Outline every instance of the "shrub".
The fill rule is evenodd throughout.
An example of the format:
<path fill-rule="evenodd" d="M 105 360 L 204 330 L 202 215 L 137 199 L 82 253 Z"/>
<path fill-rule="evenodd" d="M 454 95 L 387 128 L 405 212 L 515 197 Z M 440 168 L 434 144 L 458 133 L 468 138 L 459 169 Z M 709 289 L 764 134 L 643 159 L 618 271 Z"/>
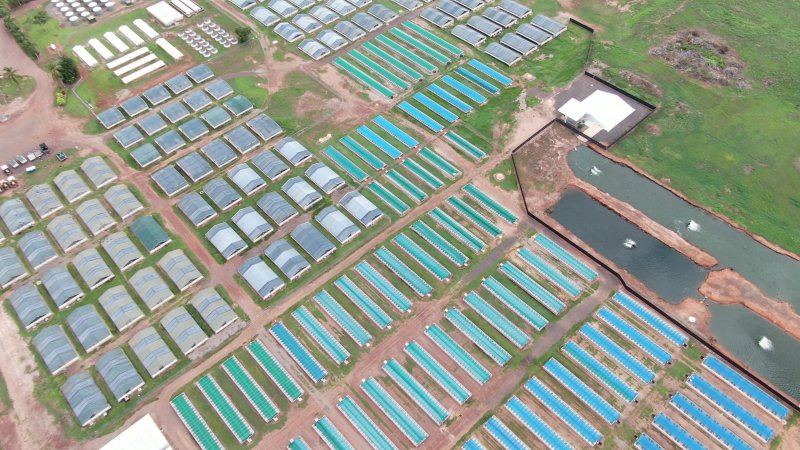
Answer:
<path fill-rule="evenodd" d="M 15 40 L 20 47 L 27 55 L 33 59 L 38 59 L 39 53 L 35 46 L 18 25 L 12 16 L 8 15 L 7 11 L 4 10 L 6 14 L 3 19 L 5 26 L 9 33 Z"/>
<path fill-rule="evenodd" d="M 49 16 L 45 10 L 41 9 L 35 12 L 32 17 L 32 23 L 40 25 L 44 24 L 48 21 L 49 17 Z"/>
<path fill-rule="evenodd" d="M 238 43 L 244 43 L 248 41 L 252 38 L 253 34 L 253 30 L 251 28 L 244 26 L 240 26 L 242 27 L 237 27 L 234 31 L 237 37 Z"/>
<path fill-rule="evenodd" d="M 56 67 L 57 78 L 66 85 L 74 84 L 80 77 L 76 63 L 72 58 L 65 56 L 61 56 L 58 61 Z"/>

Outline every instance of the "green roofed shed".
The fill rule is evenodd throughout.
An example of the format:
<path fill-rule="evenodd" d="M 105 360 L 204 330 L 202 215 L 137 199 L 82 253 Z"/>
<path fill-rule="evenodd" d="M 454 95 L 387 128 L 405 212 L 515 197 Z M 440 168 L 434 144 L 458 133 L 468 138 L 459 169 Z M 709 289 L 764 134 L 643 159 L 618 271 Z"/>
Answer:
<path fill-rule="evenodd" d="M 149 253 L 153 253 L 171 242 L 171 238 L 153 216 L 145 216 L 138 219 L 131 224 L 130 228 L 134 234 Z"/>

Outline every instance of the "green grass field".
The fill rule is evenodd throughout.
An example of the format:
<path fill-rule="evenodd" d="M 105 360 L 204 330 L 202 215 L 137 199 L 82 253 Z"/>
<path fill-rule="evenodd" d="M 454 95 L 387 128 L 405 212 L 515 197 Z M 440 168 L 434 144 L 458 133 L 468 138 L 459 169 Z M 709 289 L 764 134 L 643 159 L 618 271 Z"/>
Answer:
<path fill-rule="evenodd" d="M 284 129 L 287 135 L 293 134 L 324 117 L 327 112 L 324 108 L 317 107 L 301 110 L 298 106 L 303 95 L 308 93 L 316 103 L 320 105 L 332 98 L 331 92 L 323 85 L 315 79 L 300 71 L 288 73 L 285 79 L 286 85 L 268 99 L 264 111 L 280 124 Z"/>
<path fill-rule="evenodd" d="M 4 78 L 0 78 L 0 105 L 6 105 L 18 99 L 24 100 L 32 93 L 35 88 L 36 84 L 34 79 L 26 76 L 20 76 L 16 83 L 10 79 Z"/>
<path fill-rule="evenodd" d="M 489 178 L 492 184 L 499 187 L 504 190 L 509 191 L 516 191 L 518 188 L 518 184 L 512 161 L 509 158 L 500 163 L 490 171 Z"/>
<path fill-rule="evenodd" d="M 37 24 L 32 17 L 42 8 L 30 10 L 18 18 L 19 26 L 25 30 L 42 55 L 39 62 L 44 68 L 57 54 L 47 49 L 52 43 L 59 47 L 58 53 L 74 57 L 79 64 L 81 63 L 71 50 L 76 45 L 85 45 L 89 39 L 101 37 L 104 32 L 117 30 L 121 25 L 129 25 L 136 19 L 146 19 L 150 16 L 144 8 L 132 8 L 107 20 L 103 20 L 92 26 L 83 26 L 75 28 L 62 26 L 55 18 L 51 17 L 43 24 Z M 263 52 L 258 40 L 254 40 L 226 51 L 222 51 L 213 58 L 203 61 L 199 55 L 180 39 L 169 34 L 178 31 L 174 29 L 164 29 L 153 21 L 148 19 L 151 24 L 186 56 L 180 63 L 207 62 L 219 77 L 224 74 L 246 72 L 256 65 Z M 75 90 L 80 97 L 93 108 L 99 111 L 111 106 L 119 101 L 117 93 L 126 89 L 133 90 L 152 84 L 152 80 L 160 76 L 164 71 L 159 71 L 140 79 L 129 85 L 125 85 L 109 70 L 99 68 L 86 71 L 87 74 Z M 239 25 L 234 19 L 215 7 L 212 2 L 198 0 L 205 11 L 193 18 L 194 23 L 200 19 L 211 18 L 224 29 L 231 32 Z M 71 91 L 63 111 L 72 117 L 85 118 L 90 117 L 91 113 Z M 162 49 L 153 42 L 148 42 L 147 47 L 170 66 L 176 63 Z M 95 134 L 105 131 L 92 122 L 83 130 L 89 134 Z M 263 97 L 257 98 L 263 102 Z"/>
<path fill-rule="evenodd" d="M 612 150 L 619 155 L 628 158 L 648 172 L 703 205 L 727 216 L 746 228 L 791 251 L 800 252 L 797 224 L 800 217 L 800 159 L 796 150 L 800 129 L 796 124 L 800 99 L 797 75 L 800 71 L 800 36 L 787 19 L 800 15 L 800 3 L 766 0 L 757 5 L 741 0 L 722 2 L 652 0 L 634 4 L 626 13 L 600 2 L 584 0 L 576 2 L 572 12 L 599 28 L 593 57 L 608 66 L 603 75 L 616 82 L 621 81 L 620 70 L 629 70 L 654 82 L 664 91 L 663 97 L 645 96 L 658 102 L 660 107 L 649 120 Z M 702 28 L 723 38 L 739 55 L 752 86 L 748 89 L 709 86 L 695 81 L 647 53 L 649 48 L 659 45 L 678 30 Z M 622 84 L 636 93 L 642 90 Z"/>

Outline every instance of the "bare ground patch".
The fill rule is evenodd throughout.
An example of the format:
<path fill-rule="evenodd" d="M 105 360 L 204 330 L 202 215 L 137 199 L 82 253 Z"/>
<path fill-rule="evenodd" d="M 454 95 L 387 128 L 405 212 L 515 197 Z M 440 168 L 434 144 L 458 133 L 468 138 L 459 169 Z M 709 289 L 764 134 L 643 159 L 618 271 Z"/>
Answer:
<path fill-rule="evenodd" d="M 750 82 L 746 78 L 744 72 L 744 65 L 739 58 L 737 52 L 720 37 L 699 29 L 690 29 L 680 31 L 668 39 L 661 45 L 650 49 L 649 54 L 663 60 L 678 70 L 697 80 L 720 86 L 732 86 L 743 89 L 750 87 Z"/>
<path fill-rule="evenodd" d="M 663 90 L 658 85 L 647 79 L 639 75 L 627 70 L 623 70 L 619 72 L 620 76 L 633 86 L 642 89 L 648 93 L 657 97 L 663 97 Z"/>
<path fill-rule="evenodd" d="M 513 155 L 522 191 L 526 194 L 525 200 L 528 204 L 528 208 L 533 211 L 543 211 L 554 204 L 560 197 L 562 190 L 569 184 L 571 172 L 566 162 L 566 154 L 582 143 L 573 132 L 558 123 L 555 123 L 529 141 Z"/>
<path fill-rule="evenodd" d="M 299 96 L 294 108 L 294 112 L 297 117 L 307 118 L 318 117 L 326 111 L 335 110 L 339 101 L 334 98 L 325 98 L 314 92 L 308 91 Z"/>

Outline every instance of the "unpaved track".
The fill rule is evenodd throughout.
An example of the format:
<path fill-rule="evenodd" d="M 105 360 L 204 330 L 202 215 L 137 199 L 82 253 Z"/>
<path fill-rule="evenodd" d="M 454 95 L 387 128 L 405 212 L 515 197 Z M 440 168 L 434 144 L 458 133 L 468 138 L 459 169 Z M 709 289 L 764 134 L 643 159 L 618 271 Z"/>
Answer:
<path fill-rule="evenodd" d="M 249 342 L 264 332 L 264 327 L 298 303 L 318 290 L 341 272 L 356 263 L 373 250 L 373 246 L 365 245 L 355 250 L 346 257 L 339 261 L 325 272 L 277 302 L 271 302 L 269 308 L 251 315 L 251 323 L 242 333 L 214 354 L 201 361 L 196 362 L 194 366 L 162 388 L 158 400 L 142 407 L 126 422 L 126 426 L 133 423 L 144 415 L 150 413 L 166 431 L 169 439 L 176 443 L 193 443 L 192 439 L 188 432 L 179 421 L 169 405 L 169 400 L 198 375 L 214 367 L 233 351 Z M 507 151 L 497 151 L 489 156 L 483 165 L 469 169 L 462 178 L 443 190 L 433 194 L 429 200 L 392 224 L 376 236 L 372 241 L 378 243 L 385 241 L 436 206 L 440 205 L 446 198 L 456 193 L 466 184 L 473 179 L 486 177 L 487 172 L 508 156 Z M 165 219 L 174 220 L 177 233 L 182 234 L 197 256 L 208 253 L 204 246 L 196 240 L 194 233 L 188 232 L 184 223 L 176 216 L 170 207 L 164 206 L 170 202 L 158 197 L 146 183 L 138 183 L 142 190 L 149 192 L 148 199 Z M 226 268 L 215 261 L 209 254 L 210 261 L 202 260 L 212 272 L 225 272 Z M 85 444 L 87 448 L 98 448 L 112 436 L 106 436 Z M 543 126 L 547 120 L 542 117 L 542 123 L 528 123 L 531 130 Z M 363 358 L 376 358 L 381 357 L 373 349 Z M 520 143 L 510 142 L 505 149 L 511 149 Z M 396 336 L 406 336 L 405 331 L 401 330 Z M 248 295 L 245 303 L 252 303 Z M 234 281 L 236 288 L 241 289 Z M 308 424 L 301 419 L 300 423 Z M 438 306 L 435 311 L 441 311 Z"/>
<path fill-rule="evenodd" d="M 310 420 L 326 414 L 333 420 L 340 415 L 335 408 L 337 400 L 345 395 L 360 392 L 359 385 L 362 379 L 371 376 L 383 376 L 382 364 L 391 357 L 403 362 L 406 358 L 402 350 L 407 342 L 417 339 L 430 353 L 439 354 L 440 350 L 425 337 L 424 328 L 441 319 L 443 306 L 459 299 L 462 290 L 454 286 L 451 294 L 432 301 L 416 301 L 412 311 L 413 319 L 401 324 L 399 330 L 386 338 L 357 361 L 357 367 L 342 379 L 335 380 L 336 386 L 312 390 L 307 404 L 302 408 L 293 408 L 288 411 L 288 420 L 282 428 L 269 434 L 269 441 L 281 448 L 291 439 L 300 435 L 309 435 Z M 467 406 L 456 405 L 449 397 L 441 397 L 456 419 L 448 428 L 438 429 L 424 415 L 415 415 L 421 425 L 431 434 L 424 444 L 424 448 L 449 448 L 483 416 L 487 408 L 474 405 L 488 405 L 492 407 L 516 390 L 523 381 L 529 365 L 565 336 L 573 326 L 583 321 L 609 294 L 614 282 L 603 273 L 601 281 L 602 287 L 573 308 L 558 321 L 549 325 L 544 332 L 537 335 L 535 342 L 529 347 L 524 361 L 514 368 L 500 370 L 494 365 L 486 365 L 493 373 L 492 379 L 483 386 L 479 386 L 460 369 L 456 368 L 452 371 L 473 394 L 474 402 Z M 532 227 L 532 220 L 526 219 L 513 234 L 509 236 L 477 265 L 471 268 L 460 284 L 465 284 L 479 276 L 504 257 L 514 246 L 524 241 Z M 393 441 L 402 445 L 407 443 L 406 437 L 399 435 Z M 366 409 L 375 411 L 371 403 L 365 403 Z M 438 357 L 439 362 L 449 363 L 448 358 Z M 394 427 L 388 427 L 387 431 L 395 433 Z M 418 411 L 415 406 L 409 411 Z M 404 396 L 395 397 L 404 400 Z"/>
<path fill-rule="evenodd" d="M 33 77 L 37 84 L 35 92 L 9 121 L 0 125 L 3 143 L 0 153 L 0 162 L 43 141 L 55 148 L 79 147 L 81 154 L 100 152 L 108 156 L 119 170 L 121 179 L 136 184 L 144 196 L 152 211 L 160 215 L 171 232 L 182 237 L 194 257 L 208 269 L 210 283 L 221 284 L 251 318 L 251 323 L 238 337 L 173 380 L 158 393 L 155 401 L 143 406 L 124 425 L 128 425 L 151 412 L 176 448 L 195 448 L 194 442 L 169 405 L 169 400 L 187 383 L 203 372 L 216 365 L 232 351 L 263 333 L 266 325 L 317 290 L 339 273 L 357 262 L 373 249 L 369 246 L 361 247 L 337 263 L 326 272 L 263 311 L 233 279 L 233 266 L 219 264 L 188 226 L 172 209 L 173 201 L 161 197 L 151 188 L 147 172 L 136 172 L 104 144 L 109 135 L 86 136 L 82 132 L 84 121 L 63 116 L 53 107 L 52 93 L 56 86 L 51 76 L 26 57 L 3 28 L 0 32 L 0 66 L 14 66 L 19 73 Z M 3 361 L 17 361 L 21 363 L 0 365 L 0 370 L 9 384 L 15 412 L 12 418 L 16 424 L 13 436 L 0 440 L 5 448 L 51 448 L 54 443 L 60 448 L 98 448 L 116 433 L 80 444 L 69 444 L 56 424 L 33 395 L 35 376 L 26 372 L 28 367 L 35 371 L 34 359 L 11 318 L 2 313 L 0 337 L 4 343 L 0 351 Z M 375 238 L 373 242 L 383 242 L 453 194 L 472 179 L 484 177 L 489 170 L 509 155 L 503 151 L 497 151 L 483 165 L 468 171 L 464 177 L 446 189 L 433 195 L 425 204 L 392 224 Z M 439 301 L 422 305 L 418 312 L 424 317 L 431 318 L 440 312 Z M 402 343 L 419 330 L 412 326 L 395 334 L 388 342 Z M 381 353 L 373 350 L 359 364 L 366 367 L 382 358 Z M 295 68 L 313 74 L 320 64 L 297 62 Z M 345 106 L 357 98 L 354 93 L 346 93 L 336 85 L 335 91 L 342 97 Z M 543 125 L 548 120 L 542 116 L 541 121 L 526 121 L 525 128 L 533 130 Z M 224 2 L 219 5 L 236 18 L 243 17 Z M 305 426 L 309 423 L 293 414 L 293 422 Z M 299 414 L 313 415 L 314 408 L 304 408 Z M 269 69 L 265 62 L 253 70 Z M 506 149 L 514 148 L 520 142 L 510 142 Z M 411 18 L 417 14 L 403 14 L 400 19 Z M 388 109 L 390 105 L 384 102 L 380 109 Z M 498 394 L 491 390 L 492 397 Z"/>
<path fill-rule="evenodd" d="M 0 161 L 4 162 L 18 154 L 29 151 L 41 142 L 49 142 L 53 148 L 63 148 L 87 142 L 82 132 L 83 126 L 82 120 L 62 116 L 53 106 L 54 99 L 53 95 L 56 85 L 51 75 L 45 71 L 23 53 L 4 27 L 0 27 L 0 67 L 10 66 L 16 69 L 19 74 L 32 77 L 36 83 L 36 88 L 29 98 L 13 109 L 17 110 L 6 123 L 0 123 L 0 134 L 2 141 L 0 148 Z M 0 107 L 0 114 L 4 113 Z"/>

